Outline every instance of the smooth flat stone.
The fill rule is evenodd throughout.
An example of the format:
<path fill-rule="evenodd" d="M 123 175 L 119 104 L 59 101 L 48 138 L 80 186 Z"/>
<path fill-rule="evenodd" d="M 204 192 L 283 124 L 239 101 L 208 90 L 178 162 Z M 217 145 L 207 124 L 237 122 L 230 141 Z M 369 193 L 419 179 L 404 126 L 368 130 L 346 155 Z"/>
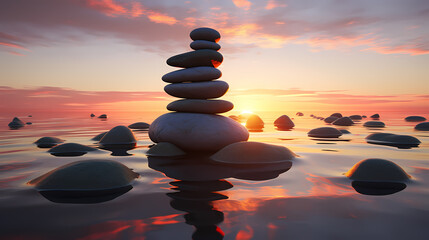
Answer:
<path fill-rule="evenodd" d="M 363 126 L 366 127 L 380 128 L 385 127 L 385 124 L 383 122 L 379 121 L 368 121 L 366 122 L 365 122 Z"/>
<path fill-rule="evenodd" d="M 15 118 L 7 125 L 12 129 L 17 129 L 22 127 L 25 126 L 25 123 L 18 118 L 17 117 L 13 117 Z"/>
<path fill-rule="evenodd" d="M 113 128 L 103 136 L 99 142 L 101 145 L 120 144 L 136 144 L 137 141 L 133 133 L 128 127 L 120 125 Z"/>
<path fill-rule="evenodd" d="M 354 120 L 362 120 L 362 116 L 360 115 L 352 115 L 348 117 L 351 119 Z"/>
<path fill-rule="evenodd" d="M 222 75 L 221 71 L 213 67 L 206 67 L 202 66 L 204 67 L 196 67 L 184 69 L 179 70 L 168 73 L 163 76 L 162 79 L 165 82 L 172 83 L 191 82 L 195 82 L 208 81 L 220 78 Z"/>
<path fill-rule="evenodd" d="M 374 133 L 369 135 L 365 138 L 368 143 L 382 145 L 392 146 L 397 147 L 401 149 L 408 149 L 414 147 L 418 147 L 418 146 L 421 142 L 420 140 L 412 136 L 406 135 L 400 135 L 388 133 Z"/>
<path fill-rule="evenodd" d="M 167 113 L 157 118 L 151 125 L 149 129 L 149 136 L 152 141 L 156 143 L 161 142 L 168 142 L 173 144 L 185 151 L 216 151 L 232 143 L 243 141 L 247 141 L 249 134 L 245 127 L 230 118 L 218 115 L 194 113 Z"/>
<path fill-rule="evenodd" d="M 90 151 L 98 151 L 98 149 L 79 144 L 75 143 L 63 143 L 65 144 L 58 145 L 48 150 L 49 153 L 55 156 L 79 156 L 85 154 Z"/>
<path fill-rule="evenodd" d="M 70 191 L 92 191 L 119 188 L 129 185 L 131 181 L 140 176 L 124 165 L 118 162 L 109 160 L 85 160 L 70 163 L 55 169 L 41 176 L 30 181 L 29 184 L 34 185 L 37 190 L 42 191 L 51 191 L 55 190 Z"/>
<path fill-rule="evenodd" d="M 339 118 L 342 118 L 343 117 L 341 113 L 334 113 L 329 116 L 331 116 Z"/>
<path fill-rule="evenodd" d="M 221 81 L 209 81 L 205 82 L 185 83 L 173 83 L 165 86 L 164 89 L 165 92 L 172 96 L 180 98 L 197 99 L 205 99 L 218 98 L 224 95 L 228 91 L 229 87 L 228 83 Z"/>
<path fill-rule="evenodd" d="M 338 117 L 334 116 L 330 116 L 326 118 L 325 117 L 324 122 L 329 123 L 331 123 L 337 120 L 338 119 L 340 119 Z"/>
<path fill-rule="evenodd" d="M 267 164 L 283 162 L 294 159 L 296 155 L 286 147 L 280 146 L 257 142 L 238 142 L 227 146 L 223 148 L 210 157 L 213 160 L 217 162 L 231 164 Z"/>
<path fill-rule="evenodd" d="M 151 156 L 166 157 L 179 156 L 187 154 L 179 148 L 173 144 L 166 142 L 161 142 L 151 147 L 146 153 L 146 155 Z"/>
<path fill-rule="evenodd" d="M 429 122 L 425 122 L 417 124 L 414 128 L 415 130 L 424 131 L 429 131 Z"/>
<path fill-rule="evenodd" d="M 206 49 L 198 50 L 185 53 L 177 55 L 171 57 L 167 60 L 167 64 L 174 67 L 188 68 L 195 67 L 205 66 L 212 67 L 217 67 L 221 64 L 223 60 L 223 55 L 218 52 L 214 50 Z"/>
<path fill-rule="evenodd" d="M 39 148 L 49 148 L 57 145 L 64 142 L 65 141 L 61 139 L 56 137 L 43 137 L 34 142 Z"/>
<path fill-rule="evenodd" d="M 335 128 L 331 127 L 321 127 L 310 130 L 308 133 L 307 133 L 309 137 L 326 138 L 337 138 L 341 136 L 342 134 L 342 132 Z"/>
<path fill-rule="evenodd" d="M 198 40 L 204 40 L 213 42 L 217 42 L 220 40 L 221 36 L 219 32 L 211 28 L 201 27 L 203 28 L 197 28 L 190 32 L 190 38 L 195 41 Z"/>
<path fill-rule="evenodd" d="M 348 117 L 342 117 L 332 122 L 333 125 L 344 126 L 350 126 L 354 124 L 353 120 L 352 120 Z"/>
<path fill-rule="evenodd" d="M 399 166 L 393 162 L 387 160 L 374 158 L 372 159 L 368 159 L 362 160 L 353 166 L 345 175 L 351 179 L 356 181 L 379 182 L 403 182 L 409 180 L 411 177 Z"/>
<path fill-rule="evenodd" d="M 262 119 L 258 116 L 258 115 L 254 114 L 247 119 L 246 123 L 246 127 L 249 129 L 260 129 L 264 128 L 264 123 Z"/>
<path fill-rule="evenodd" d="M 405 118 L 405 121 L 411 122 L 415 122 L 426 121 L 426 118 L 421 116 L 409 116 Z"/>
<path fill-rule="evenodd" d="M 370 118 L 377 119 L 381 118 L 380 117 L 380 115 L 378 114 L 374 114 L 370 116 Z"/>
<path fill-rule="evenodd" d="M 98 118 L 102 118 L 103 119 L 107 118 L 107 115 L 105 114 L 100 114 L 102 115 L 98 116 Z"/>
<path fill-rule="evenodd" d="M 205 113 L 210 114 L 223 113 L 232 110 L 234 106 L 231 102 L 223 100 L 210 100 L 190 99 L 186 99 L 184 100 L 179 100 L 172 102 L 167 105 L 167 109 L 171 111 L 183 112 L 194 113 Z"/>
<path fill-rule="evenodd" d="M 148 129 L 150 125 L 150 124 L 143 122 L 138 122 L 131 124 L 127 127 L 131 129 L 136 129 L 141 130 Z"/>
<path fill-rule="evenodd" d="M 208 49 L 210 49 L 218 51 L 221 47 L 220 45 L 214 42 L 203 40 L 195 40 L 197 41 L 193 41 L 190 45 L 191 48 L 195 50 Z"/>
<path fill-rule="evenodd" d="M 290 118 L 286 115 L 283 115 L 281 116 L 275 120 L 274 124 L 277 128 L 282 129 L 290 129 L 294 127 L 295 125 Z"/>

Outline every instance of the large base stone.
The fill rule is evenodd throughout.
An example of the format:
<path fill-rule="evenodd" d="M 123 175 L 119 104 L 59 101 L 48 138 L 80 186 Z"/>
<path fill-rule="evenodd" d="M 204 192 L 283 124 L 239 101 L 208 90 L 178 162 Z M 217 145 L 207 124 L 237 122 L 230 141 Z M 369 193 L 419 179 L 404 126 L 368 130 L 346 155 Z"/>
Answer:
<path fill-rule="evenodd" d="M 246 128 L 230 118 L 218 115 L 195 113 L 168 113 L 159 117 L 150 125 L 149 132 L 150 139 L 154 142 L 168 142 L 173 144 L 186 151 L 216 151 L 232 143 L 243 141 L 247 141 L 249 134 Z"/>

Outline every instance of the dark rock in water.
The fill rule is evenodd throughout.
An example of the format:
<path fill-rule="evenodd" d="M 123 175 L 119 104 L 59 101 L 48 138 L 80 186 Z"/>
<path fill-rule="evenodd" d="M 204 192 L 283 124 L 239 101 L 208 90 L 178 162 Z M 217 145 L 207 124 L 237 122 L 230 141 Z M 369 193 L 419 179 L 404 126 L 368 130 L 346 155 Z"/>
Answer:
<path fill-rule="evenodd" d="M 133 129 L 141 130 L 148 129 L 150 126 L 150 124 L 143 122 L 138 122 L 134 123 L 128 126 L 128 128 Z"/>
<path fill-rule="evenodd" d="M 150 148 L 146 153 L 146 155 L 151 156 L 167 157 L 176 156 L 181 156 L 186 154 L 185 152 L 173 144 L 172 143 L 164 142 L 160 142 Z"/>
<path fill-rule="evenodd" d="M 91 113 L 90 116 L 91 118 L 96 116 L 94 115 L 96 114 Z"/>
<path fill-rule="evenodd" d="M 21 128 L 25 126 L 25 123 L 18 118 L 16 117 L 14 117 L 14 118 L 8 125 L 10 129 L 17 129 Z"/>
<path fill-rule="evenodd" d="M 368 159 L 362 160 L 353 166 L 345 175 L 351 179 L 356 181 L 377 182 L 398 182 L 403 183 L 411 178 L 402 168 L 393 162 L 387 160 L 374 158 L 372 159 Z"/>
<path fill-rule="evenodd" d="M 409 116 L 405 118 L 405 121 L 410 122 L 415 122 L 426 121 L 426 118 L 421 116 Z"/>
<path fill-rule="evenodd" d="M 104 136 L 105 135 L 109 132 L 107 131 L 102 133 L 101 133 L 92 138 L 91 140 L 96 141 L 100 141 Z"/>
<path fill-rule="evenodd" d="M 221 71 L 213 67 L 208 67 L 205 66 L 201 67 L 196 67 L 183 69 L 175 71 L 166 74 L 161 78 L 165 82 L 172 83 L 191 82 L 195 82 L 208 81 L 220 78 L 222 75 Z"/>
<path fill-rule="evenodd" d="M 365 127 L 376 128 L 381 128 L 385 127 L 385 124 L 383 122 L 379 121 L 369 121 L 365 122 L 363 126 Z"/>
<path fill-rule="evenodd" d="M 263 143 L 257 142 L 238 142 L 227 146 L 220 150 L 210 157 L 213 160 L 217 162 L 231 164 L 260 164 L 275 163 L 284 162 L 289 160 L 293 160 L 296 156 L 292 151 L 285 147 Z"/>
<path fill-rule="evenodd" d="M 380 115 L 378 114 L 372 114 L 374 115 L 370 116 L 370 118 L 377 119 L 381 118 L 380 117 Z"/>
<path fill-rule="evenodd" d="M 406 135 L 400 135 L 388 133 L 374 133 L 374 134 L 367 135 L 366 140 L 368 143 L 381 145 L 392 146 L 402 149 L 408 149 L 414 147 L 418 147 L 418 146 L 421 142 L 416 138 L 412 136 Z"/>
<path fill-rule="evenodd" d="M 294 127 L 295 125 L 290 118 L 286 115 L 283 115 L 281 116 L 275 120 L 274 124 L 277 128 L 281 130 L 284 129 L 290 129 Z"/>
<path fill-rule="evenodd" d="M 429 131 L 429 122 L 425 122 L 417 124 L 414 128 L 416 130 L 425 131 Z"/>
<path fill-rule="evenodd" d="M 32 117 L 32 115 L 28 115 L 28 117 Z"/>
<path fill-rule="evenodd" d="M 331 123 L 334 125 L 343 126 L 350 126 L 354 124 L 353 120 L 352 120 L 348 117 L 342 117 L 338 119 Z"/>
<path fill-rule="evenodd" d="M 230 111 L 234 107 L 232 103 L 228 101 L 222 100 L 212 100 L 192 99 L 185 99 L 183 100 L 179 100 L 172 102 L 167 105 L 167 110 L 174 111 L 186 113 L 200 113 L 211 114 L 222 113 Z"/>
<path fill-rule="evenodd" d="M 208 49 L 210 49 L 218 51 L 221 47 L 220 45 L 216 43 L 211 41 L 201 40 L 195 40 L 197 41 L 193 41 L 190 45 L 191 48 L 195 50 Z"/>
<path fill-rule="evenodd" d="M 362 118 L 367 118 L 367 116 L 366 115 L 362 115 Z"/>
<path fill-rule="evenodd" d="M 26 122 L 26 125 L 32 125 L 32 122 Z"/>
<path fill-rule="evenodd" d="M 56 137 L 43 137 L 34 142 L 37 146 L 37 147 L 42 148 L 50 148 L 64 142 L 65 141 L 61 139 Z"/>
<path fill-rule="evenodd" d="M 195 41 L 200 40 L 210 41 L 213 42 L 217 42 L 219 41 L 221 37 L 219 32 L 211 28 L 201 27 L 203 28 L 198 28 L 193 30 L 190 34 L 190 38 Z"/>
<path fill-rule="evenodd" d="M 296 115 L 299 116 L 303 116 L 305 115 L 301 112 L 297 112 Z"/>
<path fill-rule="evenodd" d="M 180 98 L 195 99 L 205 99 L 218 98 L 224 95 L 228 90 L 229 86 L 226 82 L 222 81 L 208 81 L 204 82 L 182 83 L 173 83 L 165 86 L 164 89 L 166 93 L 172 96 Z"/>
<path fill-rule="evenodd" d="M 362 116 L 358 115 L 352 115 L 348 117 L 351 119 L 354 120 L 362 120 Z"/>
<path fill-rule="evenodd" d="M 262 130 L 263 127 L 264 129 L 264 123 L 263 121 L 258 115 L 254 114 L 247 119 L 246 124 L 246 128 L 250 130 Z"/>
<path fill-rule="evenodd" d="M 221 64 L 223 60 L 223 55 L 218 52 L 214 50 L 206 49 L 198 50 L 185 53 L 177 55 L 171 57 L 167 60 L 167 64 L 174 67 L 188 68 L 205 66 L 212 67 L 217 67 Z"/>
<path fill-rule="evenodd" d="M 65 143 L 54 147 L 47 151 L 51 154 L 55 156 L 80 156 L 85 154 L 90 151 L 97 151 L 97 149 L 96 148 L 92 148 L 87 146 L 75 143 Z"/>
<path fill-rule="evenodd" d="M 345 129 L 340 129 L 339 131 L 343 134 L 351 134 L 351 132 Z"/>
<path fill-rule="evenodd" d="M 107 118 L 107 115 L 105 114 L 100 114 L 102 115 L 98 116 L 98 118 L 105 119 Z"/>
<path fill-rule="evenodd" d="M 56 202 L 90 203 L 99 202 L 110 200 L 130 190 L 130 183 L 139 175 L 121 163 L 109 160 L 84 160 L 70 163 L 55 169 L 41 176 L 30 181 L 29 184 L 34 186 L 39 192 L 49 199 Z"/>
<path fill-rule="evenodd" d="M 340 118 L 334 116 L 330 116 L 326 118 L 325 117 L 324 122 L 329 123 L 331 123 L 337 120 L 338 119 Z"/>
<path fill-rule="evenodd" d="M 344 116 L 340 113 L 334 113 L 329 116 L 331 116 L 339 118 L 342 118 Z"/>
<path fill-rule="evenodd" d="M 137 141 L 133 133 L 128 127 L 124 126 L 116 126 L 109 131 L 99 142 L 100 145 L 104 148 L 110 150 L 121 149 L 125 150 L 129 150 L 135 148 Z"/>
<path fill-rule="evenodd" d="M 222 116 L 209 114 L 191 113 L 179 113 L 167 113 L 157 118 L 151 125 L 149 129 L 149 136 L 152 141 L 156 143 L 161 142 L 169 142 L 177 146 L 185 151 L 216 151 L 232 143 L 243 141 L 247 141 L 249 134 L 245 127 L 230 118 Z"/>
<path fill-rule="evenodd" d="M 342 134 L 338 129 L 331 127 L 318 127 L 320 128 L 316 128 L 309 131 L 308 134 L 309 137 L 326 138 L 337 138 L 341 136 Z"/>
<path fill-rule="evenodd" d="M 378 196 L 394 194 L 403 190 L 406 188 L 406 184 L 397 182 L 377 182 L 357 181 L 352 181 L 352 186 L 358 193 L 366 195 L 373 195 Z"/>

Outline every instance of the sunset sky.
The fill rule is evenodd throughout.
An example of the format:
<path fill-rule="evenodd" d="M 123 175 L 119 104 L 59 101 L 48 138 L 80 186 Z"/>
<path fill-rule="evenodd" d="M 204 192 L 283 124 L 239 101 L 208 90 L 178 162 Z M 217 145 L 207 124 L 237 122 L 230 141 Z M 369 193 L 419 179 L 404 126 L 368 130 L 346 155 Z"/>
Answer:
<path fill-rule="evenodd" d="M 173 99 L 163 92 L 164 83 L 161 79 L 162 75 L 177 69 L 168 66 L 164 61 L 171 56 L 191 50 L 189 32 L 196 27 L 213 27 L 223 35 L 220 41 L 224 62 L 219 68 L 223 74 L 221 79 L 229 83 L 231 90 L 222 98 L 234 102 L 236 111 L 248 110 L 256 111 L 285 109 L 289 111 L 308 110 L 346 110 L 350 111 L 405 110 L 427 113 L 429 98 L 429 0 L 223 0 L 219 1 L 197 0 L 192 1 L 178 0 L 1 0 L 0 5 L 0 110 L 2 114 L 34 110 L 50 110 L 53 106 L 66 110 L 100 110 L 105 109 L 162 110 Z"/>

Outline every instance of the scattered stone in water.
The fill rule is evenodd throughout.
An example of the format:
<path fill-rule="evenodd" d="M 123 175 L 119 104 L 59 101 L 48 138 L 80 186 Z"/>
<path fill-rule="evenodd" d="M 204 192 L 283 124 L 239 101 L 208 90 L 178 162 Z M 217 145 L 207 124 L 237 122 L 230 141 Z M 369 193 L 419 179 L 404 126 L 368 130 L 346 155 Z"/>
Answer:
<path fill-rule="evenodd" d="M 366 115 L 362 115 L 362 118 L 367 118 L 367 116 Z"/>
<path fill-rule="evenodd" d="M 380 115 L 378 114 L 372 114 L 374 115 L 370 116 L 370 118 L 377 119 L 381 118 L 380 117 Z"/>
<path fill-rule="evenodd" d="M 167 64 L 174 67 L 188 68 L 205 66 L 212 67 L 218 67 L 223 61 L 223 55 L 218 52 L 214 50 L 208 49 L 204 49 L 202 50 L 198 50 L 185 53 L 177 55 L 171 57 L 167 60 Z"/>
<path fill-rule="evenodd" d="M 395 135 L 391 133 L 375 133 L 368 135 L 366 138 L 366 140 L 369 140 L 382 141 L 388 136 Z"/>
<path fill-rule="evenodd" d="M 290 129 L 294 127 L 295 125 L 290 118 L 286 115 L 283 115 L 281 116 L 275 120 L 274 124 L 277 128 L 281 130 L 282 129 Z"/>
<path fill-rule="evenodd" d="M 43 137 L 34 142 L 37 146 L 37 147 L 42 148 L 50 148 L 64 142 L 65 141 L 61 139 L 56 137 Z"/>
<path fill-rule="evenodd" d="M 26 122 L 26 125 L 32 125 L 32 122 Z"/>
<path fill-rule="evenodd" d="M 393 162 L 387 160 L 381 159 L 374 158 L 362 160 L 353 166 L 345 175 L 349 178 L 356 181 L 379 182 L 405 182 L 411 178 L 402 168 Z"/>
<path fill-rule="evenodd" d="M 190 46 L 193 50 L 210 49 L 218 51 L 221 47 L 220 45 L 214 42 L 203 40 L 196 40 L 191 43 Z"/>
<path fill-rule="evenodd" d="M 104 136 L 99 142 L 99 143 L 103 148 L 110 149 L 130 149 L 135 148 L 137 141 L 133 133 L 128 127 L 124 126 L 117 126 L 108 131 Z"/>
<path fill-rule="evenodd" d="M 13 119 L 8 125 L 10 129 L 18 129 L 25 126 L 24 122 L 19 119 L 20 118 L 14 117 Z"/>
<path fill-rule="evenodd" d="M 205 99 L 218 98 L 223 96 L 228 90 L 230 86 L 226 82 L 217 80 L 219 81 L 192 82 L 190 83 L 173 83 L 165 86 L 164 91 L 168 94 L 172 96 L 180 98 L 197 99 Z"/>
<path fill-rule="evenodd" d="M 257 142 L 238 142 L 229 145 L 220 150 L 210 157 L 214 161 L 222 163 L 235 164 L 264 164 L 284 162 L 287 161 L 292 160 L 297 156 L 293 152 L 286 147 Z"/>
<path fill-rule="evenodd" d="M 90 151 L 97 151 L 98 149 L 75 143 L 65 143 L 54 147 L 47 151 L 51 154 L 55 156 L 80 156 L 85 154 Z"/>
<path fill-rule="evenodd" d="M 400 135 L 388 133 L 374 133 L 367 136 L 366 139 L 367 142 L 373 144 L 392 146 L 397 147 L 401 149 L 408 149 L 414 147 L 418 147 L 418 145 L 422 142 L 416 138 L 412 136 L 406 135 Z"/>
<path fill-rule="evenodd" d="M 201 66 L 199 67 L 195 67 L 178 70 L 166 74 L 161 78 L 165 82 L 171 83 L 192 82 L 196 82 L 209 81 L 217 79 L 221 77 L 222 75 L 221 71 L 213 67 Z"/>
<path fill-rule="evenodd" d="M 366 195 L 374 195 L 378 196 L 394 194 L 403 190 L 407 187 L 405 183 L 395 182 L 379 182 L 357 181 L 352 181 L 352 186 L 358 193 Z"/>
<path fill-rule="evenodd" d="M 414 130 L 425 131 L 429 131 L 429 122 L 425 122 L 417 124 L 414 128 L 416 129 Z"/>
<path fill-rule="evenodd" d="M 309 131 L 308 134 L 309 137 L 324 138 L 337 138 L 341 136 L 342 134 L 342 132 L 335 128 L 331 127 L 318 127 L 320 128 L 316 128 Z"/>
<path fill-rule="evenodd" d="M 324 122 L 329 123 L 331 123 L 337 120 L 338 119 L 340 118 L 334 116 L 330 116 L 326 118 L 325 117 Z"/>
<path fill-rule="evenodd" d="M 190 38 L 195 41 L 200 40 L 210 41 L 213 42 L 217 42 L 220 40 L 221 36 L 219 32 L 211 28 L 207 28 L 203 27 L 202 28 L 198 28 L 193 30 L 190 34 Z"/>
<path fill-rule="evenodd" d="M 186 153 L 174 144 L 166 142 L 160 142 L 151 147 L 146 153 L 146 155 L 150 156 L 165 157 L 178 156 L 185 155 Z"/>
<path fill-rule="evenodd" d="M 45 174 L 30 181 L 29 184 L 34 185 L 36 189 L 40 191 L 55 190 L 61 190 L 65 191 L 76 190 L 88 190 L 92 191 L 97 190 L 103 190 L 123 187 L 131 183 L 134 179 L 140 176 L 124 165 L 118 162 L 110 160 L 84 160 L 70 163 L 55 169 Z"/>
<path fill-rule="evenodd" d="M 338 119 L 331 123 L 334 125 L 343 126 L 350 126 L 354 124 L 353 120 L 348 117 L 342 117 Z"/>
<path fill-rule="evenodd" d="M 339 118 L 342 118 L 344 116 L 340 113 L 334 113 L 329 116 L 331 116 Z"/>
<path fill-rule="evenodd" d="M 101 133 L 92 138 L 91 140 L 95 141 L 99 141 L 109 132 L 107 131 L 102 133 Z"/>
<path fill-rule="evenodd" d="M 362 116 L 358 115 L 352 115 L 348 117 L 351 119 L 354 120 L 362 120 Z"/>
<path fill-rule="evenodd" d="M 132 129 L 136 129 L 141 130 L 148 129 L 150 125 L 150 124 L 143 122 L 137 122 L 135 123 L 134 123 L 128 126 L 128 128 Z"/>
<path fill-rule="evenodd" d="M 405 121 L 410 122 L 415 122 L 426 121 L 426 118 L 421 116 L 409 116 L 405 118 Z"/>
<path fill-rule="evenodd" d="M 297 112 L 296 115 L 299 116 L 303 116 L 305 115 L 301 112 Z"/>
<path fill-rule="evenodd" d="M 363 126 L 365 127 L 376 128 L 381 128 L 385 127 L 385 124 L 383 122 L 379 121 L 369 121 L 365 122 Z"/>
<path fill-rule="evenodd" d="M 156 143 L 161 142 L 169 142 L 177 146 L 185 151 L 216 151 L 234 142 L 247 141 L 249 134 L 245 127 L 230 118 L 218 115 L 195 113 L 179 113 L 167 113 L 157 118 L 151 125 L 149 129 L 149 136 L 152 141 Z"/>
<path fill-rule="evenodd" d="M 185 99 L 181 100 L 173 101 L 167 105 L 167 110 L 187 113 L 196 113 L 213 114 L 222 113 L 230 111 L 234 107 L 232 103 L 228 101 L 222 100 L 213 100 L 193 99 Z"/>
<path fill-rule="evenodd" d="M 339 131 L 343 134 L 351 134 L 351 132 L 345 129 L 340 129 Z"/>
<path fill-rule="evenodd" d="M 96 114 L 91 113 L 90 116 L 91 118 L 96 116 L 94 115 Z"/>
<path fill-rule="evenodd" d="M 107 118 L 107 115 L 105 114 L 100 114 L 102 115 L 98 116 L 98 118 L 105 119 Z"/>
<path fill-rule="evenodd" d="M 250 130 L 262 130 L 263 127 L 264 129 L 264 123 L 263 121 L 258 115 L 254 114 L 247 119 L 246 124 L 246 128 Z"/>

